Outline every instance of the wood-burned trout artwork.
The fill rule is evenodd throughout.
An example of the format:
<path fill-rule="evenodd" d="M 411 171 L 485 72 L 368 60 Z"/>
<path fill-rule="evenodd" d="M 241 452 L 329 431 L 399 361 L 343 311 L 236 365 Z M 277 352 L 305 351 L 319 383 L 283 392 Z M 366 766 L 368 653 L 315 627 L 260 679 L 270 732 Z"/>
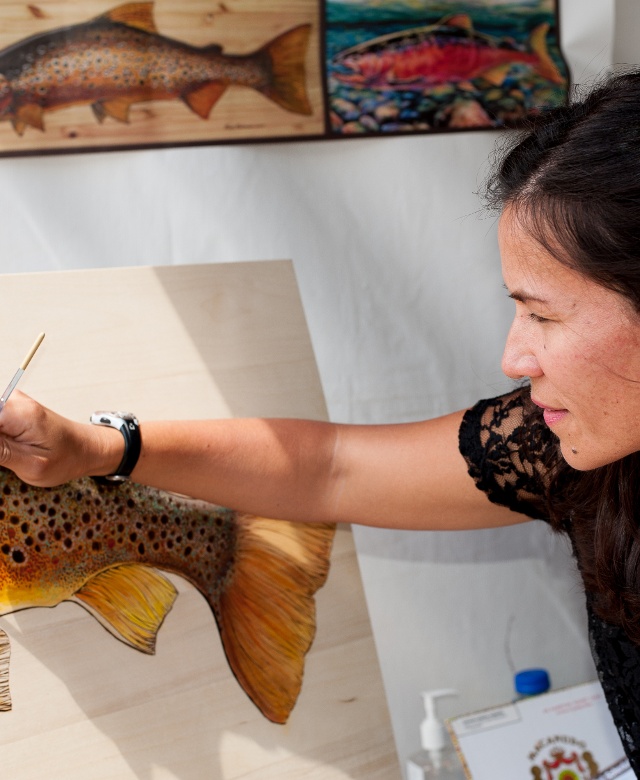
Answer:
<path fill-rule="evenodd" d="M 82 605 L 119 639 L 142 652 L 153 654 L 157 634 L 176 597 L 176 588 L 159 570 L 178 574 L 198 589 L 211 608 L 231 670 L 246 693 L 267 719 L 277 723 L 286 722 L 300 692 L 305 656 L 315 636 L 315 592 L 325 583 L 335 526 L 286 522 L 248 515 L 129 483 L 115 487 L 99 485 L 90 478 L 53 489 L 28 487 L 9 472 L 0 469 L 0 615 L 35 607 L 53 607 L 66 600 Z M 9 638 L 0 630 L 0 709 L 10 710 L 9 673 Z"/>
<path fill-rule="evenodd" d="M 74 24 L 63 24 L 65 5 L 43 2 L 28 7 L 37 21 L 38 33 L 19 36 L 0 50 L 0 123 L 6 123 L 20 139 L 10 144 L 16 148 L 51 150 L 68 146 L 77 147 L 146 145 L 254 137 L 284 136 L 322 130 L 321 112 L 311 103 L 310 90 L 320 77 L 308 73 L 307 63 L 312 55 L 312 32 L 318 23 L 308 9 L 315 7 L 313 1 L 301 2 L 299 14 L 278 12 L 279 0 L 261 14 L 255 0 L 240 0 L 232 5 L 239 13 L 228 11 L 224 3 L 195 2 L 198 12 L 169 8 L 162 2 L 133 2 L 106 8 L 94 0 L 85 0 L 69 10 L 77 14 L 85 7 L 87 16 Z M 14 13 L 1 38 L 5 41 L 12 26 L 17 30 Z M 163 20 L 174 21 L 175 34 L 161 28 Z M 0 2 L 0 21 L 13 3 Z M 18 5 L 19 13 L 23 17 L 25 5 Z"/>
<path fill-rule="evenodd" d="M 311 110 L 304 86 L 304 58 L 309 36 L 309 25 L 302 25 L 284 33 L 256 52 L 246 55 L 227 55 L 218 44 L 199 48 L 159 35 L 153 20 L 152 3 L 134 3 L 121 6 L 87 23 L 54 31 L 20 41 L 0 54 L 0 102 L 0 119 L 10 121 L 19 135 L 29 126 L 45 131 L 44 116 L 46 112 L 78 105 L 90 105 L 99 122 L 109 116 L 121 122 L 128 122 L 131 105 L 156 100 L 181 100 L 199 117 L 205 120 L 229 86 L 244 86 L 257 90 L 284 109 L 295 113 L 310 114 Z"/>

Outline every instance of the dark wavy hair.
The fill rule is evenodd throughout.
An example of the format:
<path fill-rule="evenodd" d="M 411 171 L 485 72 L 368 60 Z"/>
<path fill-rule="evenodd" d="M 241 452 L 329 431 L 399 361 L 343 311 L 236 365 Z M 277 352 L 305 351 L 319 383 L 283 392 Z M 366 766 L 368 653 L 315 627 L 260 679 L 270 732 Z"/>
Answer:
<path fill-rule="evenodd" d="M 522 227 L 556 259 L 628 299 L 640 315 L 640 70 L 625 72 L 609 77 L 569 104 L 536 117 L 505 154 L 485 190 L 487 204 L 495 209 L 512 208 Z M 588 472 L 575 471 L 562 459 L 558 447 L 548 486 L 548 499 L 553 527 L 565 531 L 569 525 L 588 596 L 598 617 L 622 627 L 634 642 L 640 644 L 640 452 L 633 453 L 613 463 Z"/>

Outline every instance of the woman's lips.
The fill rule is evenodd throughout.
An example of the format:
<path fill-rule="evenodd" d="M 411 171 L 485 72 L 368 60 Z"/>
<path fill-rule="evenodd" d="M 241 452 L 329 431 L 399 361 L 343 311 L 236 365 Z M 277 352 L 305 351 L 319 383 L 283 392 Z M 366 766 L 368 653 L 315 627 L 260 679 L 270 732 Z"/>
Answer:
<path fill-rule="evenodd" d="M 561 421 L 568 413 L 568 411 L 564 409 L 557 410 L 555 409 L 547 409 L 545 408 L 543 412 L 543 417 L 547 425 L 551 427 Z"/>
<path fill-rule="evenodd" d="M 558 409 L 550 407 L 532 398 L 534 404 L 543 409 L 543 417 L 547 425 L 551 427 L 561 421 L 568 413 L 568 409 Z"/>

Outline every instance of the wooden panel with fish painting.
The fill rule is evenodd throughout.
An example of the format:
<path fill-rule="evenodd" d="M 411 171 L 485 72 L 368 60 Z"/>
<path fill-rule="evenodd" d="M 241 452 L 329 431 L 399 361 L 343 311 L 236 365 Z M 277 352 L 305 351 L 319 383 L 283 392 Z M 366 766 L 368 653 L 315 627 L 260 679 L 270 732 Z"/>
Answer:
<path fill-rule="evenodd" d="M 568 70 L 560 50 L 557 0 L 426 0 L 418 5 L 407 0 L 253 0 L 147 0 L 118 4 L 117 0 L 40 0 L 32 5 L 0 0 L 0 155 L 266 140 L 292 140 L 439 132 L 516 126 L 529 116 L 566 102 L 569 84 Z"/>
<path fill-rule="evenodd" d="M 267 4 L 252 0 L 188 0 L 178 3 L 165 0 L 123 4 L 101 0 L 39 0 L 32 4 L 0 0 L 0 121 L 0 153 L 10 153 L 185 144 L 201 142 L 311 136 L 324 132 L 324 117 L 319 60 L 319 10 L 316 0 L 272 0 Z"/>
<path fill-rule="evenodd" d="M 11 644 L 10 676 L 13 709 L 0 713 L 1 776 L 17 780 L 88 780 L 154 777 L 227 780 L 306 777 L 310 780 L 389 780 L 400 775 L 351 534 L 345 527 L 336 534 L 327 584 L 317 593 L 317 635 L 306 659 L 302 691 L 285 727 L 271 722 L 245 693 L 231 672 L 210 606 L 196 586 L 199 532 L 188 556 L 169 575 L 168 599 L 175 602 L 159 630 L 155 656 L 133 651 L 131 637 L 116 642 L 87 612 L 65 601 L 49 609 L 21 609 L 1 617 Z M 84 421 L 95 405 L 134 409 L 141 419 L 243 415 L 326 417 L 324 401 L 291 263 L 276 262 L 97 270 L 3 276 L 0 288 L 0 324 L 13 333 L 0 344 L 0 363 L 10 371 L 20 361 L 34 328 L 48 334 L 20 386 L 70 417 Z M 84 565 L 132 544 L 152 568 L 153 547 L 166 529 L 176 552 L 181 544 L 159 515 L 137 526 L 132 505 L 120 515 L 121 531 L 106 518 L 106 503 L 114 503 L 120 490 L 87 497 L 101 499 L 100 518 L 75 517 L 64 492 L 38 491 L 37 511 L 28 515 L 36 496 L 19 490 L 13 495 L 0 494 L 18 512 L 28 510 L 18 526 L 0 516 L 0 581 L 11 584 L 10 570 L 31 565 L 31 576 L 46 574 L 46 565 L 33 566 L 36 557 L 56 548 L 58 561 L 49 581 L 58 588 L 82 543 Z M 79 595 L 85 606 L 111 587 L 109 572 L 129 576 L 132 567 L 122 565 L 90 579 Z M 2 612 L 17 608 L 24 591 L 6 606 L 7 589 L 0 588 Z M 262 641 L 253 635 L 244 653 L 257 658 Z M 262 588 L 277 598 L 266 571 L 260 572 Z M 147 567 L 142 588 L 152 587 L 157 570 Z M 189 536 L 187 508 L 179 513 L 184 538 Z M 61 592 L 50 586 L 50 603 L 60 600 Z M 282 582 L 282 571 L 276 565 L 271 580 Z M 256 611 L 269 609 L 257 593 Z M 162 571 L 174 566 L 165 558 Z"/>

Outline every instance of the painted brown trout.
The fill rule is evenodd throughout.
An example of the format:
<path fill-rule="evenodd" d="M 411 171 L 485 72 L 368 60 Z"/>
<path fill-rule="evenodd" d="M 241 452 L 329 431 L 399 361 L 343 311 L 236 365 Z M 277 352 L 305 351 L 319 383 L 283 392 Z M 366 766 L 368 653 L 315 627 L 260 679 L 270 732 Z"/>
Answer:
<path fill-rule="evenodd" d="M 218 44 L 197 47 L 160 35 L 155 27 L 152 2 L 124 4 L 88 22 L 41 33 L 22 40 L 0 51 L 0 120 L 9 120 L 18 134 L 23 134 L 28 125 L 44 131 L 44 112 L 76 105 L 90 105 L 99 121 L 108 116 L 127 123 L 132 104 L 155 100 L 183 100 L 191 110 L 205 120 L 228 86 L 235 85 L 253 88 L 288 111 L 309 115 L 312 110 L 306 94 L 304 61 L 311 25 L 300 25 L 282 34 L 257 51 L 246 55 L 226 55 Z"/>
<path fill-rule="evenodd" d="M 63 601 L 75 601 L 87 609 L 118 638 L 144 653 L 154 653 L 156 634 L 177 597 L 173 584 L 157 570 L 176 573 L 192 583 L 207 600 L 217 623 L 228 662 L 239 683 L 266 718 L 278 723 L 286 722 L 301 687 L 304 659 L 315 635 L 315 591 L 325 583 L 335 526 L 286 522 L 252 516 L 129 483 L 115 487 L 99 485 L 89 478 L 52 489 L 32 488 L 7 471 L 0 469 L 0 615 L 32 607 L 53 607 Z M 0 631 L 0 709 L 11 709 L 8 682 L 9 647 L 6 634 Z"/>

